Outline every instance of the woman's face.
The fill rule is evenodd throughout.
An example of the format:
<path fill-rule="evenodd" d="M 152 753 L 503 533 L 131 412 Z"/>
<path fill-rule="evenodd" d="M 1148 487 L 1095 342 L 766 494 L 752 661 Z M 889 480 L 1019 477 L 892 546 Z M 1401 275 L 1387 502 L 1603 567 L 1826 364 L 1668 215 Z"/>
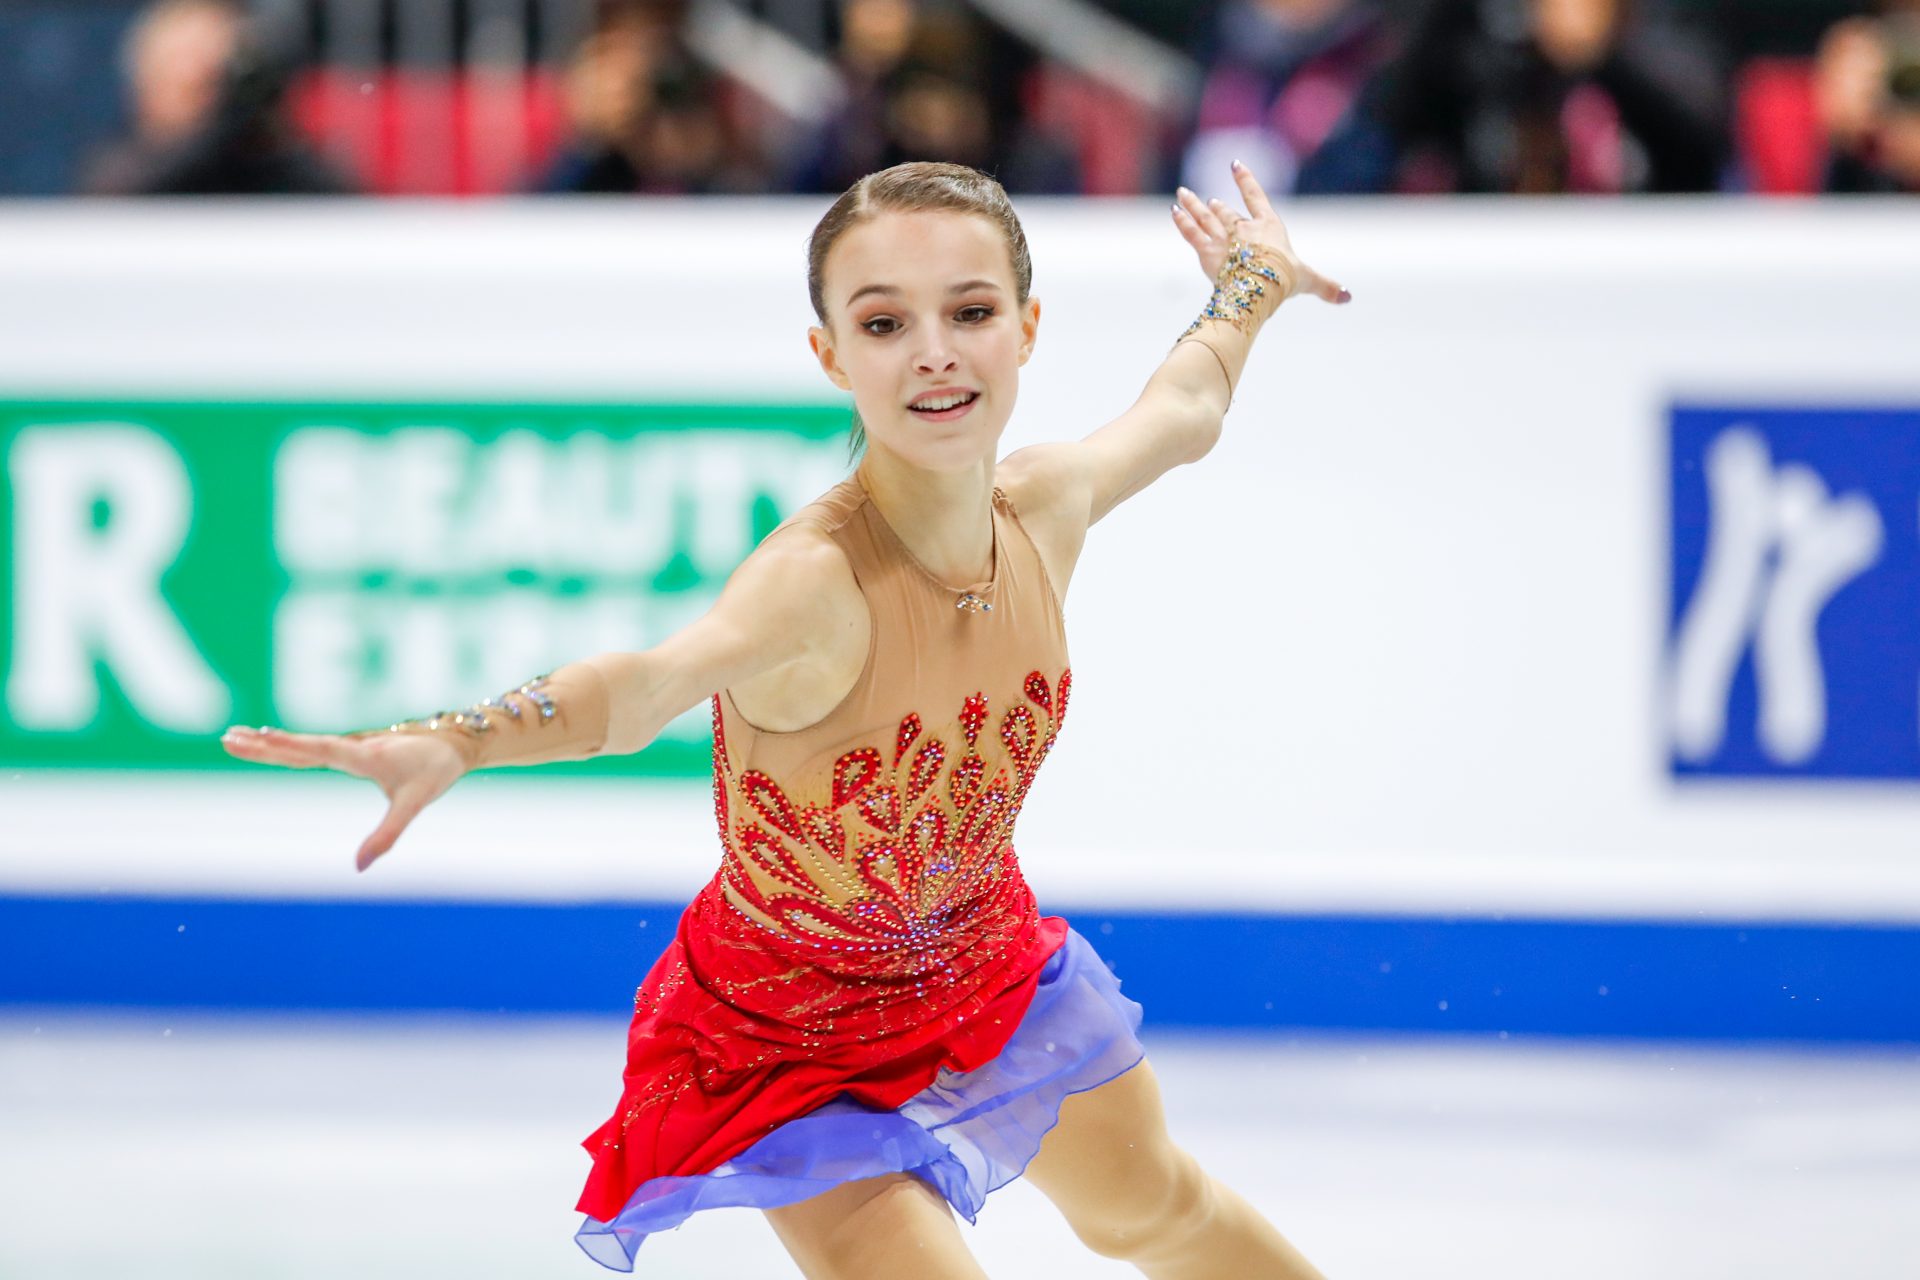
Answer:
<path fill-rule="evenodd" d="M 978 214 L 943 212 L 884 212 L 840 234 L 823 265 L 823 292 L 829 323 L 809 329 L 810 344 L 831 381 L 852 393 L 870 442 L 925 470 L 956 471 L 992 459 L 1014 404 L 1020 368 L 1031 354 L 1039 315 L 1038 299 L 1018 302 L 1009 251 L 997 224 Z"/>

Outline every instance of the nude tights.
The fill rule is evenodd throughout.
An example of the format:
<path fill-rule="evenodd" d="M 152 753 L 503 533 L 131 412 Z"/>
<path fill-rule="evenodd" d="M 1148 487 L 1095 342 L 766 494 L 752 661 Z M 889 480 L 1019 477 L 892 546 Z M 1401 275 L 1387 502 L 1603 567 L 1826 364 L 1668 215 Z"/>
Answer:
<path fill-rule="evenodd" d="M 1110 1082 L 1064 1101 L 1059 1122 L 1024 1175 L 1055 1203 L 1083 1243 L 1102 1256 L 1125 1260 L 1154 1280 L 1325 1280 L 1322 1274 L 1241 1196 L 1208 1174 L 1167 1136 L 1158 1087 L 1150 1067 L 1144 1062 Z M 950 1207 L 929 1185 L 910 1175 L 898 1174 L 848 1184 L 810 1200 L 769 1211 L 767 1217 L 808 1280 L 878 1280 L 907 1275 L 937 1280 L 985 1280 L 986 1274 L 967 1248 Z"/>

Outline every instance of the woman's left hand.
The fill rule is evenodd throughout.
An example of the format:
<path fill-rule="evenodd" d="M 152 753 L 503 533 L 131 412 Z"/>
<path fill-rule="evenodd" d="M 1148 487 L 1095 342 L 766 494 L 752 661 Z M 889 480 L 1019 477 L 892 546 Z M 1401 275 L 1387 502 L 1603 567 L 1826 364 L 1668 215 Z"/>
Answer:
<path fill-rule="evenodd" d="M 1292 295 L 1312 294 L 1334 304 L 1351 301 L 1348 291 L 1305 264 L 1293 250 L 1286 230 L 1257 180 L 1245 166 L 1236 161 L 1232 170 L 1248 212 L 1244 215 L 1217 198 L 1206 201 L 1184 186 L 1178 189 L 1178 201 L 1172 212 L 1178 230 L 1196 252 L 1210 282 L 1216 277 L 1234 239 L 1248 245 L 1266 244 L 1281 253 L 1294 273 Z"/>

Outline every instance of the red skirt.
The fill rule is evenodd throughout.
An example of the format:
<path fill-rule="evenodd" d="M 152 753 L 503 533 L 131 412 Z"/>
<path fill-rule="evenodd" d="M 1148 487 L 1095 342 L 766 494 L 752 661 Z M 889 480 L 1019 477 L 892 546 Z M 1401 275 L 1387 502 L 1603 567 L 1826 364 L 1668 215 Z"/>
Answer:
<path fill-rule="evenodd" d="M 931 1084 L 942 1067 L 969 1072 L 992 1060 L 1012 1036 L 1033 998 L 1042 967 L 1067 938 L 1066 920 L 1041 916 L 1009 846 L 993 890 L 959 922 L 907 947 L 871 947 L 780 934 L 749 918 L 723 896 L 717 875 L 683 912 L 675 936 L 636 993 L 620 1107 L 583 1143 L 595 1164 L 576 1207 L 602 1222 L 616 1217 L 640 1184 L 655 1176 L 706 1174 L 779 1126 L 843 1094 L 870 1106 L 895 1109 Z"/>

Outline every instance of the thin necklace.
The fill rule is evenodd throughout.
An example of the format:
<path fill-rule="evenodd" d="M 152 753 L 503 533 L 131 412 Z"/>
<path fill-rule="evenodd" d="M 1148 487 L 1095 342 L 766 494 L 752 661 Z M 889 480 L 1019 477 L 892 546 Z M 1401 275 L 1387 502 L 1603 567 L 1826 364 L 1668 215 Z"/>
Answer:
<path fill-rule="evenodd" d="M 875 517 L 906 558 L 922 576 L 943 590 L 956 593 L 955 607 L 962 612 L 980 613 L 993 611 L 993 604 L 972 588 L 955 588 L 937 578 L 915 555 L 887 520 L 872 497 L 872 493 L 857 470 L 853 477 L 867 495 Z M 983 583 L 973 584 L 991 592 L 998 580 L 998 524 L 990 508 L 990 531 L 992 540 L 990 578 Z M 990 502 L 997 502 L 999 492 L 996 485 Z"/>

